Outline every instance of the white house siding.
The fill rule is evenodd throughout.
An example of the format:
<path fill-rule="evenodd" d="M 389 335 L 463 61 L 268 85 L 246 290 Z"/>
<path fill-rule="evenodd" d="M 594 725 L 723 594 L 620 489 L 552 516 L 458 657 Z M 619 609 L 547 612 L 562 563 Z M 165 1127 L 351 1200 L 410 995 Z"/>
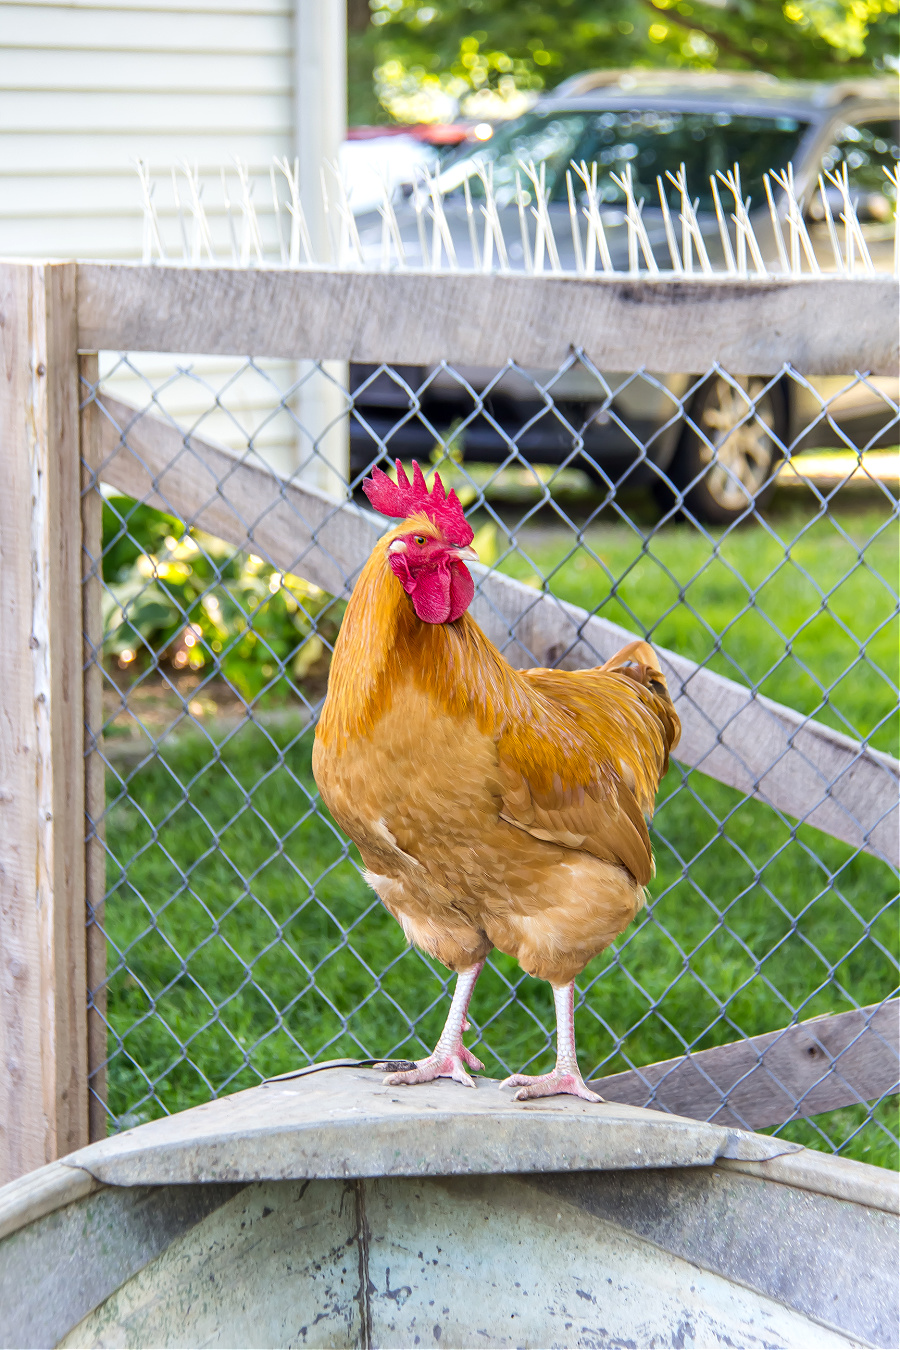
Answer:
<path fill-rule="evenodd" d="M 142 254 L 142 211 L 134 161 L 139 156 L 160 170 L 185 160 L 215 174 L 237 155 L 255 171 L 267 173 L 273 155 L 293 154 L 293 10 L 280 0 L 191 0 L 183 7 L 146 0 L 14 4 L 0 0 L 0 255 L 55 256 L 134 259 Z"/>
<path fill-rule="evenodd" d="M 204 199 L 220 245 L 228 236 L 218 171 L 238 157 L 255 177 L 257 193 L 266 191 L 272 156 L 294 155 L 293 5 L 282 0 L 190 0 L 184 5 L 145 0 L 10 3 L 0 0 L 0 256 L 140 260 L 143 246 L 143 216 L 135 159 L 144 159 L 156 175 L 186 159 L 205 179 Z M 246 448 L 240 426 L 250 435 L 271 412 L 276 398 L 266 380 L 249 373 L 230 388 L 227 401 L 239 427 L 220 411 L 204 422 L 198 433 Z M 233 377 L 235 362 L 181 357 L 209 387 L 181 378 L 161 396 L 161 403 L 187 427 L 214 401 L 212 393 Z M 296 464 L 296 445 L 289 420 L 283 414 L 261 433 L 256 448 L 282 471 Z M 154 388 L 175 371 L 173 357 L 143 356 L 137 363 Z M 180 230 L 171 190 L 167 182 L 158 197 L 163 230 L 173 244 Z M 115 393 L 142 406 L 149 400 L 148 384 L 127 374 L 115 380 Z M 293 363 L 260 363 L 279 388 L 288 388 L 296 373 Z M 101 366 L 108 369 L 116 358 L 105 352 Z"/>
<path fill-rule="evenodd" d="M 297 394 L 289 400 L 294 416 L 280 408 L 280 396 L 298 380 L 299 363 L 262 360 L 247 368 L 245 361 L 219 357 L 146 353 L 127 357 L 135 372 L 123 370 L 117 353 L 100 353 L 101 376 L 114 371 L 103 385 L 111 394 L 157 416 L 174 419 L 183 430 L 253 458 L 254 453 L 281 474 L 290 475 L 310 457 L 309 438 L 299 434 L 295 417 L 318 434 L 326 420 L 315 401 Z M 340 484 L 327 470 L 305 472 L 302 477 L 336 494 Z M 222 391 L 220 406 L 216 404 L 216 392 Z M 341 394 L 340 409 L 345 405 Z"/>

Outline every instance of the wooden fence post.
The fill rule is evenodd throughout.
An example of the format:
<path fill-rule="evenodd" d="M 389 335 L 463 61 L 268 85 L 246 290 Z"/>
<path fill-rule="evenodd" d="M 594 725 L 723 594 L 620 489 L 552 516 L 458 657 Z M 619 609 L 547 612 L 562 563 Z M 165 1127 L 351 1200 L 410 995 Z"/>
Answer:
<path fill-rule="evenodd" d="M 86 958 L 89 1140 L 93 1142 L 107 1135 L 107 1044 L 106 997 L 107 946 L 104 922 L 106 881 L 105 827 L 105 766 L 100 743 L 103 721 L 103 675 L 99 660 L 103 640 L 102 601 L 102 500 L 99 476 L 103 451 L 99 433 L 97 405 L 92 396 L 99 380 L 98 353 L 85 353 L 80 356 L 80 405 L 82 569 L 83 586 L 85 807 Z"/>
<path fill-rule="evenodd" d="M 84 811 L 80 494 L 76 296 L 76 266 L 4 262 L 0 264 L 0 734 L 0 1182 L 7 1181 L 87 1143 L 87 1025 L 85 992 Z"/>

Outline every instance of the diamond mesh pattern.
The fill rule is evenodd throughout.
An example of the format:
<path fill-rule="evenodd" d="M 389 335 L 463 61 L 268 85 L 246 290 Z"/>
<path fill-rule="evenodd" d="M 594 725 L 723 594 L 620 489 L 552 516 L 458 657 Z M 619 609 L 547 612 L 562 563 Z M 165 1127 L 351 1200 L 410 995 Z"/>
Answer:
<path fill-rule="evenodd" d="M 84 387 L 85 402 L 110 393 L 188 433 L 227 446 L 236 461 L 271 467 L 273 508 L 289 479 L 334 488 L 349 439 L 352 495 L 371 463 L 396 456 L 431 461 L 458 489 L 476 530 L 476 548 L 492 567 L 562 597 L 880 750 L 895 751 L 897 706 L 896 467 L 885 449 L 898 442 L 896 391 L 887 380 L 810 381 L 790 368 L 770 380 L 740 380 L 718 366 L 691 380 L 599 372 L 577 351 L 558 371 L 359 368 L 332 365 L 104 355 L 98 387 Z M 265 563 L 264 515 L 248 519 L 243 550 L 197 530 L 160 478 L 156 510 L 109 487 L 102 470 L 86 490 L 104 494 L 104 547 L 90 569 L 103 578 L 104 643 L 88 663 L 103 675 L 103 720 L 91 748 L 106 764 L 107 809 L 88 829 L 105 843 L 108 893 L 94 915 L 108 942 L 108 978 L 91 996 L 108 1025 L 109 1125 L 117 1129 L 324 1057 L 427 1054 L 443 1019 L 452 976 L 413 949 L 361 880 L 357 857 L 318 800 L 308 762 L 343 600 Z M 653 831 L 658 870 L 646 911 L 579 980 L 578 1041 L 586 1077 L 608 1074 L 892 997 L 897 983 L 896 879 L 886 864 L 676 762 L 662 788 Z M 554 1039 L 550 993 L 496 952 L 474 998 L 471 1043 L 493 1073 L 548 1067 Z M 779 1132 L 817 1146 L 883 1162 L 898 1142 L 894 1098 L 787 1124 Z"/>

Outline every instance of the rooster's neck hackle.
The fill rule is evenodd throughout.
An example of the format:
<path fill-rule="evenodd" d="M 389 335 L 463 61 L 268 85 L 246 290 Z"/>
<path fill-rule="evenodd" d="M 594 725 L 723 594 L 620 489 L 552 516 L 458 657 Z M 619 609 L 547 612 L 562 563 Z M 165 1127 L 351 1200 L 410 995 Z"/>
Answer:
<path fill-rule="evenodd" d="M 474 714 L 485 732 L 496 730 L 497 709 L 517 705 L 521 696 L 509 667 L 468 614 L 449 624 L 428 624 L 417 619 L 412 603 L 388 565 L 387 549 L 393 535 L 389 533 L 379 542 L 361 574 L 347 608 L 337 640 L 329 678 L 329 689 L 318 727 L 318 737 L 340 754 L 352 740 L 369 735 L 380 718 L 390 707 L 395 690 L 411 681 L 432 699 L 436 708 L 452 715 Z"/>

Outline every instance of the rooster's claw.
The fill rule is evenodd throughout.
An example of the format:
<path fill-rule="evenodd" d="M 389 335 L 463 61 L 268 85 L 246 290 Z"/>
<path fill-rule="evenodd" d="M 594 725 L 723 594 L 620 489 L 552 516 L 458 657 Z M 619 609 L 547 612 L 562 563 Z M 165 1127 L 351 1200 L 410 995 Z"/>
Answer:
<path fill-rule="evenodd" d="M 602 1103 L 606 1100 L 586 1086 L 577 1067 L 574 1071 L 557 1069 L 549 1073 L 538 1076 L 519 1074 L 512 1075 L 500 1083 L 498 1087 L 514 1086 L 520 1088 L 514 1095 L 514 1100 L 521 1101 L 563 1094 L 573 1095 L 593 1103 Z"/>
<path fill-rule="evenodd" d="M 416 1062 L 416 1068 L 388 1074 L 383 1080 L 384 1085 L 391 1086 L 412 1085 L 430 1082 L 442 1077 L 448 1077 L 468 1087 L 475 1087 L 476 1083 L 467 1071 L 467 1067 L 477 1070 L 483 1069 L 483 1063 L 461 1044 L 455 1053 L 434 1053 L 427 1058 Z"/>

